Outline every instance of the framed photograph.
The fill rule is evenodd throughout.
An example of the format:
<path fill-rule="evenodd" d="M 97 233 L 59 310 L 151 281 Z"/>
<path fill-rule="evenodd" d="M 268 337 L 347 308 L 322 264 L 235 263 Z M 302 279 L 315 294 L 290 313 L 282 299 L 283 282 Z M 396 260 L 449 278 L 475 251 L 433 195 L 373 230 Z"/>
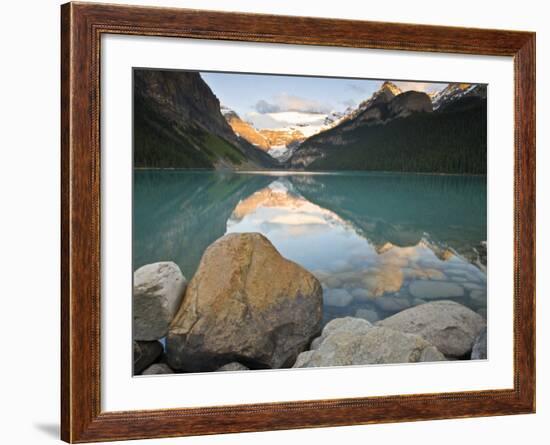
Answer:
<path fill-rule="evenodd" d="M 96 4 L 68 3 L 62 6 L 62 246 L 62 439 L 70 443 L 529 413 L 535 412 L 535 33 L 524 32 Z"/>

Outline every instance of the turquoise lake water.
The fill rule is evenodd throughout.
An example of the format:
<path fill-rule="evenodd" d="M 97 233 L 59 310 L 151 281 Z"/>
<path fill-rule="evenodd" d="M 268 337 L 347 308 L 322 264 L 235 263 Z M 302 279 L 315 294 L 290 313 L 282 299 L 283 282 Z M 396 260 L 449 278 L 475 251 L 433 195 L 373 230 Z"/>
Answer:
<path fill-rule="evenodd" d="M 374 321 L 418 304 L 439 299 L 453 299 L 486 316 L 486 272 L 478 257 L 481 243 L 486 240 L 486 178 L 474 176 L 434 175 L 358 172 L 328 174 L 244 173 L 194 171 L 158 171 L 136 170 L 134 176 L 133 264 L 134 269 L 148 263 L 171 260 L 177 263 L 188 280 L 192 277 L 207 246 L 228 232 L 260 232 L 270 240 L 283 256 L 305 267 L 321 281 L 324 291 L 324 321 L 347 315 L 362 317 Z"/>

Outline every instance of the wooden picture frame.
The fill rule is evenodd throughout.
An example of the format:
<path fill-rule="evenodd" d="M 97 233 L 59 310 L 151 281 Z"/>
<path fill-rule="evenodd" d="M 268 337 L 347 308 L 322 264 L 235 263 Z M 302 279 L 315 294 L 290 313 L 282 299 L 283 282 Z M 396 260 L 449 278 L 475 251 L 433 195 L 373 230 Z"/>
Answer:
<path fill-rule="evenodd" d="M 524 32 L 264 15 L 85 3 L 68 3 L 61 7 L 61 148 L 62 243 L 61 248 L 61 329 L 61 437 L 69 443 L 331 426 L 530 413 L 535 412 L 535 33 Z M 513 57 L 515 74 L 515 177 L 514 260 L 514 389 L 341 399 L 146 411 L 102 412 L 100 401 L 100 198 L 100 39 L 103 34 L 159 36 L 293 44 L 507 56 Z"/>

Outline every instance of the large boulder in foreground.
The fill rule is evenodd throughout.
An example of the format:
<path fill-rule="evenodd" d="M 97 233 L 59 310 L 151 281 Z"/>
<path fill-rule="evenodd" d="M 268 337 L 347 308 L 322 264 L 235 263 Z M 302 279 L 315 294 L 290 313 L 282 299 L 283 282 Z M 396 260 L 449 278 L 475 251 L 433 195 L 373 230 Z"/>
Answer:
<path fill-rule="evenodd" d="M 333 320 L 326 325 L 321 336 L 312 343 L 312 350 L 301 353 L 294 364 L 295 368 L 335 366 L 400 363 L 405 363 L 427 361 L 442 361 L 446 358 L 432 345 L 418 335 L 404 333 L 381 327 L 374 327 L 366 320 L 348 317 Z"/>
<path fill-rule="evenodd" d="M 278 368 L 292 365 L 297 356 L 320 330 L 322 317 L 322 288 L 318 280 L 304 268 L 282 257 L 268 239 L 257 233 L 234 233 L 220 238 L 206 249 L 195 275 L 189 284 L 182 304 L 171 325 L 167 339 L 167 356 L 169 365 L 175 369 L 196 372 L 214 370 L 225 364 L 236 361 L 252 368 Z"/>
<path fill-rule="evenodd" d="M 143 341 L 157 340 L 166 336 L 170 323 L 178 309 L 187 284 L 186 280 L 178 266 L 172 262 L 159 262 L 140 267 L 134 273 L 133 298 L 133 339 Z"/>
<path fill-rule="evenodd" d="M 421 336 L 448 357 L 463 357 L 471 351 L 476 338 L 487 325 L 483 317 L 466 307 L 455 302 L 443 300 L 424 304 L 405 310 L 377 323 L 377 326 L 384 327 L 407 333 L 417 334 Z"/>

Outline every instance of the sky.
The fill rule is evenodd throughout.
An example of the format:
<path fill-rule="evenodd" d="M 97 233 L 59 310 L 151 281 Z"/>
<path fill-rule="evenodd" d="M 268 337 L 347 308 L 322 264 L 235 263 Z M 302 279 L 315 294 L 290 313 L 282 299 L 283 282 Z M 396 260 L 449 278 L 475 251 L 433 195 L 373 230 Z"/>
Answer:
<path fill-rule="evenodd" d="M 251 74 L 200 72 L 203 78 L 223 105 L 235 111 L 241 118 L 250 122 L 257 128 L 279 128 L 289 125 L 311 122 L 322 118 L 332 111 L 342 112 L 348 107 L 354 108 L 362 101 L 369 98 L 382 84 L 385 80 L 355 79 Z M 412 89 L 419 91 L 433 92 L 443 89 L 448 83 L 435 83 L 400 81 L 393 82 L 404 91 Z"/>

